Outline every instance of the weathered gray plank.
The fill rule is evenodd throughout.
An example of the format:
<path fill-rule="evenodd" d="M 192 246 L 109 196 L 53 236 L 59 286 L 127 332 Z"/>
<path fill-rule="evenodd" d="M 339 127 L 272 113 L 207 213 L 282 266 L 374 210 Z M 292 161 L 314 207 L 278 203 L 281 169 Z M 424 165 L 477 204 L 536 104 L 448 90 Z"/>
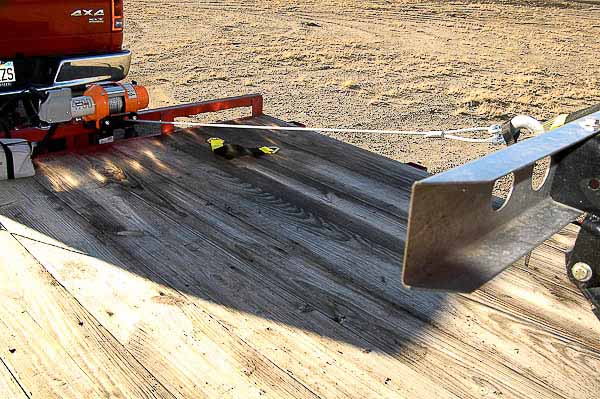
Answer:
<path fill-rule="evenodd" d="M 139 182 L 135 181 L 135 178 L 125 184 L 135 186 L 139 184 Z M 114 162 L 119 162 L 118 158 L 112 159 L 112 157 L 108 163 L 110 164 L 114 164 Z M 163 162 L 161 169 L 168 169 L 168 164 L 164 164 Z M 159 224 L 162 226 L 164 226 L 168 224 L 164 221 Z M 76 162 L 70 162 L 71 166 L 73 166 L 77 164 Z M 368 323 L 363 323 L 363 326 L 361 327 L 368 326 Z M 319 293 L 316 291 L 314 291 L 314 293 Z M 305 289 L 307 288 L 311 288 L 309 287 L 305 287 Z M 138 213 L 134 212 L 132 213 L 136 213 L 136 214 Z M 100 168 L 98 169 L 103 169 L 101 168 Z M 142 191 L 147 191 L 145 190 L 144 190 Z M 138 212 L 139 214 L 139 209 Z"/>
<path fill-rule="evenodd" d="M 208 239 L 192 235 L 151 209 L 146 211 L 141 205 L 125 202 L 117 196 L 109 195 L 115 185 L 97 181 L 107 189 L 97 190 L 81 185 L 69 187 L 70 183 L 60 180 L 66 175 L 71 183 L 85 181 L 77 174 L 79 161 L 71 157 L 67 161 L 70 172 L 55 165 L 47 170 L 47 176 L 66 203 L 103 230 L 87 233 L 101 238 L 108 246 L 124 255 L 128 253 L 136 260 L 128 260 L 128 267 L 139 261 L 153 268 L 162 280 L 169 281 L 172 286 L 184 292 L 192 291 L 192 295 L 187 297 L 197 306 L 206 307 L 206 300 L 238 309 L 232 314 L 221 306 L 211 307 L 211 313 L 223 318 L 228 325 L 235 326 L 236 333 L 246 336 L 252 330 L 253 343 L 261 352 L 277 358 L 292 357 L 280 366 L 293 371 L 293 376 L 301 376 L 311 387 L 327 396 L 353 396 L 360 394 L 370 398 L 410 391 L 444 397 L 454 397 L 442 389 L 430 384 L 407 366 L 396 361 L 390 355 L 379 355 L 373 362 L 365 359 L 376 355 L 361 351 L 366 343 L 332 320 L 316 312 L 307 313 L 302 310 L 306 304 L 275 286 L 260 283 L 239 273 L 245 267 L 244 260 L 225 254 Z M 340 337 L 342 344 L 323 340 L 317 340 L 297 330 L 282 326 L 281 322 L 294 325 L 327 336 L 330 332 Z M 275 322 L 267 324 L 266 333 L 263 322 L 254 324 L 239 316 L 239 311 L 260 315 Z M 386 380 L 394 371 L 412 381 L 424 381 L 418 385 Z M 313 373 L 315 363 L 328 370 L 326 374 Z M 352 347 L 342 343 L 348 340 L 355 343 Z M 139 232 L 134 236 L 116 233 Z M 153 239 L 155 234 L 161 240 Z M 118 239 L 109 238 L 114 234 Z"/>
<path fill-rule="evenodd" d="M 70 289 L 81 303 L 143 364 L 166 386 L 180 398 L 260 397 L 266 392 L 275 397 L 314 397 L 311 391 L 295 381 L 288 373 L 266 359 L 243 340 L 231 333 L 226 325 L 216 321 L 211 314 L 199 311 L 197 306 L 184 298 L 177 290 L 165 286 L 160 276 L 148 277 L 149 270 L 136 268 L 137 274 L 130 272 L 131 264 L 138 263 L 131 254 L 111 252 L 106 246 L 105 232 L 90 233 L 87 226 L 79 225 L 72 214 L 65 217 L 66 206 L 47 194 L 36 182 L 31 180 L 23 183 L 21 188 L 29 195 L 15 202 L 2 219 L 7 228 L 18 233 L 22 244 L 43 261 L 44 265 L 59 281 Z M 65 242 L 74 237 L 80 247 L 97 255 L 91 258 L 80 251 L 64 250 L 71 245 L 55 245 L 60 241 L 43 236 L 58 232 Z M 35 231 L 15 221 L 24 209 L 31 209 L 26 215 L 36 222 L 30 226 L 50 229 L 43 232 Z M 159 271 L 163 263 L 156 263 L 152 265 Z M 35 240 L 23 237 L 34 236 Z"/>
<path fill-rule="evenodd" d="M 387 185 L 398 187 L 411 186 L 414 181 L 426 177 L 427 173 L 412 167 L 373 153 L 350 144 L 339 141 L 316 132 L 270 132 L 261 130 L 253 133 L 257 137 L 264 137 L 276 145 L 280 144 L 284 147 L 291 146 L 314 155 L 318 158 L 329 161 L 369 178 L 377 180 Z M 244 121 L 244 123 L 283 125 L 290 125 L 285 122 L 268 116 L 263 116 L 249 121 Z M 254 136 L 231 132 L 239 138 L 252 140 Z"/>
<path fill-rule="evenodd" d="M 409 204 L 411 184 L 418 179 L 426 176 L 425 172 L 397 163 L 393 164 L 390 160 L 370 154 L 369 169 L 361 165 L 366 162 L 353 151 L 349 149 L 345 153 L 343 165 L 337 164 L 338 158 L 334 152 L 326 156 L 320 156 L 312 152 L 311 148 L 326 145 L 319 153 L 329 152 L 327 148 L 338 145 L 330 139 L 313 132 L 307 132 L 301 143 L 296 143 L 302 135 L 291 137 L 286 132 L 280 133 L 250 131 L 250 135 L 231 129 L 198 129 L 191 135 L 173 135 L 174 142 L 169 145 L 182 151 L 190 149 L 196 150 L 201 146 L 205 146 L 206 138 L 218 136 L 230 143 L 238 143 L 253 147 L 266 144 L 280 146 L 285 150 L 273 157 L 263 157 L 259 163 L 244 163 L 244 167 L 259 175 L 275 171 L 282 175 L 287 175 L 313 188 L 334 192 L 342 198 L 351 197 L 358 203 L 366 203 L 372 213 L 374 209 L 389 213 L 394 216 L 393 222 L 401 222 L 405 230 Z M 374 173 L 372 168 L 379 163 L 383 163 L 380 169 L 385 168 L 386 173 Z M 311 146 L 304 146 L 305 141 L 313 142 Z"/>
<path fill-rule="evenodd" d="M 168 185 L 168 182 L 162 181 L 156 184 L 156 187 L 165 187 L 165 190 L 170 191 L 175 194 L 167 199 L 165 196 L 168 195 L 163 193 L 161 196 L 165 201 L 169 203 L 174 204 L 178 203 L 177 197 L 185 198 L 185 195 L 178 191 L 173 187 Z M 523 344 L 524 339 L 521 335 L 518 340 L 513 343 L 516 346 L 513 348 L 509 350 L 518 352 L 518 346 L 528 346 Z M 537 366 L 541 371 L 542 376 L 544 373 L 545 366 L 543 361 L 544 357 L 540 357 Z M 531 333 L 531 340 L 530 342 L 532 346 L 536 345 L 535 341 L 539 338 L 535 336 L 540 333 L 536 331 Z M 571 365 L 571 372 L 575 375 L 577 374 L 578 362 L 576 359 Z M 494 318 L 490 316 L 490 320 L 486 320 L 486 322 L 481 324 L 486 326 L 491 324 Z M 501 333 L 506 327 L 500 324 L 496 333 Z M 185 204 L 182 204 L 178 209 L 182 210 L 183 209 L 187 212 L 191 212 L 190 210 L 185 208 Z M 469 320 L 465 320 L 471 324 L 477 323 L 475 318 Z M 160 157 L 158 152 L 154 152 L 154 156 L 158 156 L 159 160 L 165 161 Z M 182 178 L 177 180 L 183 180 L 182 184 L 186 185 L 185 181 L 185 177 L 177 176 Z M 579 309 L 579 313 L 575 310 L 575 314 L 579 314 L 586 310 Z M 519 316 L 519 312 L 515 312 L 513 316 Z M 518 363 L 522 363 L 524 361 L 515 359 Z M 191 201 L 189 199 L 185 199 L 183 203 Z M 219 187 L 223 188 L 223 184 L 218 184 Z M 498 317 L 498 314 L 494 315 L 492 311 L 492 316 Z M 592 351 L 591 355 L 592 357 L 596 356 Z M 570 309 L 570 313 L 573 314 L 573 309 Z M 203 164 L 208 161 L 203 159 Z M 211 176 L 214 174 L 208 173 L 206 174 Z M 557 384 L 561 384 L 561 381 L 557 381 Z M 206 192 L 204 190 L 200 190 L 203 191 L 203 196 Z M 134 173 L 133 171 L 129 170 L 129 173 Z M 476 310 L 474 313 L 475 314 L 479 313 Z M 466 317 L 471 317 L 468 313 Z M 560 340 L 565 337 L 560 336 Z M 584 347 L 582 351 L 587 351 Z M 226 206 L 232 206 L 230 203 Z M 531 358 L 530 354 L 527 359 Z M 221 197 L 221 201 L 223 201 L 223 197 Z M 238 202 L 242 202 L 241 198 Z M 544 294 L 540 297 L 544 298 Z M 145 193 L 149 190 L 144 190 Z M 535 284 L 535 281 L 530 282 Z M 182 221 L 183 224 L 187 222 Z M 167 162 L 166 165 L 170 165 Z M 136 181 L 133 178 L 132 181 Z M 245 211 L 244 214 L 248 214 Z M 453 316 L 457 316 L 454 313 Z M 508 319 L 507 322 L 511 322 Z M 468 305 L 466 308 L 468 309 Z M 444 324 L 442 321 L 442 325 Z M 214 185 L 217 186 L 217 184 Z M 499 302 L 502 303 L 502 301 Z M 543 328 L 540 329 L 543 330 Z"/>
<path fill-rule="evenodd" d="M 177 291 L 148 279 L 134 275 L 124 269 L 95 258 L 27 239 L 21 238 L 21 242 L 34 254 L 43 258 L 48 268 L 59 280 L 75 290 L 80 301 L 112 329 L 143 364 L 148 364 L 167 385 L 171 385 L 179 397 L 185 398 L 208 397 L 220 398 L 259 397 L 266 393 L 270 396 L 294 398 L 317 397 L 299 384 L 295 384 L 287 372 L 270 363 L 250 345 L 230 332 L 227 326 L 211 315 L 201 310 Z"/>
<path fill-rule="evenodd" d="M 319 170 L 329 170 L 328 165 L 318 159 L 306 160 L 314 166 L 310 172 L 302 167 L 285 167 L 291 154 L 287 152 L 285 157 L 277 155 L 275 159 L 258 162 L 250 162 L 242 160 L 232 162 L 218 159 L 206 151 L 203 137 L 195 135 L 177 135 L 170 138 L 169 146 L 193 156 L 215 167 L 246 184 L 259 188 L 265 192 L 276 194 L 286 201 L 300 208 L 309 210 L 320 217 L 335 221 L 357 236 L 363 237 L 388 248 L 399 255 L 403 253 L 406 234 L 408 201 L 405 199 L 410 192 L 409 185 L 392 188 L 341 168 L 336 169 L 342 178 L 356 183 L 327 184 L 327 176 L 320 178 Z M 403 192 L 398 201 L 394 201 L 381 195 L 388 187 L 390 192 Z"/>
<path fill-rule="evenodd" d="M 49 212 L 23 214 L 21 205 L 10 203 L 0 210 L 38 230 L 34 238 L 61 247 L 89 248 L 98 257 L 151 280 L 164 282 L 163 295 L 174 299 L 176 309 L 190 307 L 187 318 L 196 320 L 198 309 L 232 330 L 224 347 L 242 349 L 230 367 L 242 368 L 250 348 L 288 371 L 320 395 L 375 396 L 427 394 L 422 381 L 436 381 L 442 388 L 429 388 L 439 396 L 477 397 L 494 392 L 510 397 L 584 397 L 598 389 L 594 381 L 581 381 L 579 368 L 597 369 L 598 353 L 585 338 L 595 333 L 592 327 L 580 337 L 572 327 L 561 333 L 569 318 L 559 320 L 560 328 L 540 322 L 548 315 L 540 310 L 531 318 L 525 317 L 521 302 L 536 304 L 534 297 L 516 296 L 517 306 L 492 290 L 471 298 L 407 292 L 399 287 L 398 262 L 402 255 L 371 241 L 378 234 L 375 224 L 365 238 L 360 233 L 361 218 L 355 215 L 369 203 L 369 192 L 351 180 L 361 178 L 349 162 L 345 167 L 326 161 L 312 167 L 279 167 L 275 158 L 255 163 L 221 161 L 197 146 L 178 152 L 173 147 L 186 149 L 173 140 L 152 140 L 132 150 L 129 144 L 116 146 L 133 157 L 103 155 L 43 161 L 50 178 L 42 181 L 52 194 L 39 192 L 38 207 L 44 203 L 56 208 Z M 49 258 L 47 266 L 80 295 L 87 292 L 73 274 L 68 258 L 85 259 L 80 254 L 56 248 L 62 255 Z M 364 178 L 373 189 L 374 211 L 400 216 L 403 199 L 395 202 L 376 181 Z M 153 362 L 152 350 L 146 350 L 146 324 L 130 329 L 144 362 Z M 517 269 L 516 286 L 521 293 L 537 280 Z M 559 370 L 548 375 L 547 359 L 562 358 Z M 539 292 L 547 307 L 556 303 L 555 292 Z M 103 270 L 87 257 L 82 263 L 87 271 Z M 330 375 L 322 377 L 308 365 L 311 360 Z M 327 209 L 336 205 L 338 196 L 343 196 L 343 212 Z M 382 380 L 391 372 L 404 378 L 402 382 Z M 218 342 L 218 329 L 208 328 L 205 333 Z M 329 170 L 342 174 L 344 184 L 337 184 Z M 26 235 L 32 232 L 9 221 L 12 226 Z M 86 301 L 94 309 L 94 294 L 87 294 Z M 580 314 L 576 305 L 565 308 L 573 315 Z M 48 248 L 45 244 L 27 242 L 28 247 Z M 252 343 L 245 350 L 236 337 Z M 414 370 L 430 377 L 415 379 Z M 41 235 L 41 230 L 54 235 L 53 239 Z M 339 364 L 333 372 L 327 363 Z M 355 228 L 339 224 L 356 222 Z M 301 149 L 293 149 L 301 159 Z"/>
<path fill-rule="evenodd" d="M 6 231 L 0 231 L 0 291 L 2 298 L 0 306 L 2 328 L 0 328 L 1 355 L 5 364 L 30 396 L 66 398 L 92 397 L 111 395 L 127 397 L 156 397 L 167 398 L 172 396 L 125 350 L 83 309 L 79 303 L 44 270 L 33 256 Z"/>
<path fill-rule="evenodd" d="M 326 264 L 337 277 L 343 276 L 348 282 L 362 287 L 370 292 L 381 294 L 383 299 L 395 302 L 406 296 L 400 286 L 399 277 L 399 267 L 402 262 L 400 252 L 403 238 L 394 237 L 390 247 L 401 245 L 396 254 L 369 247 L 371 257 L 366 261 L 363 254 L 366 249 L 363 243 L 356 243 L 361 249 L 357 251 L 352 248 L 344 250 L 336 246 L 340 231 L 333 228 L 318 230 L 318 234 L 307 237 L 312 231 L 299 232 L 289 226 L 302 225 L 303 219 L 315 215 L 338 221 L 340 209 L 336 213 L 328 212 L 325 204 L 305 201 L 302 191 L 292 190 L 283 184 L 276 185 L 247 171 L 254 170 L 259 162 L 249 160 L 232 163 L 214 157 L 201 146 L 204 139 L 194 139 L 195 132 L 189 130 L 184 139 L 173 137 L 163 141 L 168 144 L 175 143 L 180 150 L 174 158 L 161 148 L 162 143 L 138 152 L 131 146 L 123 147 L 123 151 L 142 162 L 146 161 L 149 168 L 155 163 L 168 161 L 168 165 L 178 168 L 184 168 L 186 162 L 193 162 L 187 155 L 199 160 L 187 174 L 198 174 L 191 176 L 176 176 L 179 181 L 186 181 L 202 192 L 204 197 L 216 204 L 224 201 L 233 209 L 244 207 L 249 202 L 253 203 L 240 211 L 254 224 L 267 230 L 271 227 L 260 222 L 263 217 L 287 220 L 287 226 L 272 225 L 274 229 L 279 229 L 275 234 L 291 237 L 312 251 L 320 258 L 329 258 Z M 518 318 L 522 313 L 541 326 L 553 325 L 557 334 L 563 337 L 569 336 L 598 350 L 597 337 L 600 331 L 598 323 L 592 322 L 593 318 L 579 293 L 564 292 L 558 289 L 548 292 L 537 292 L 541 299 L 548 299 L 560 305 L 541 309 L 535 297 L 525 290 L 511 302 L 503 301 L 504 292 L 500 289 L 494 293 L 478 300 L 503 312 L 514 312 Z M 270 200 L 261 200 L 270 191 L 275 197 L 293 205 L 301 217 L 273 206 Z M 504 276 L 516 275 L 517 281 L 530 279 L 527 284 L 540 285 L 528 272 L 511 269 Z M 571 306 L 566 313 L 560 298 L 571 298 L 584 307 Z M 359 233 L 362 224 L 356 223 L 347 239 L 364 236 Z M 381 243 L 381 239 L 390 235 L 378 235 L 376 231 L 368 237 L 371 242 Z M 210 198 L 214 187 L 219 187 L 220 191 Z M 330 251 L 323 251 L 320 238 Z M 328 198 L 329 190 L 321 194 L 324 199 Z M 317 219 L 313 224 L 315 230 L 321 221 Z M 494 288 L 503 281 L 498 281 L 489 286 Z M 362 268 L 353 267 L 358 263 L 364 264 Z M 344 253 L 343 257 L 335 257 L 336 253 Z M 168 169 L 156 169 L 168 174 Z M 244 195 L 244 184 L 249 186 Z M 288 159 L 282 158 L 280 162 L 285 163 Z M 331 207 L 337 206 L 337 202 L 332 202 Z M 381 279 L 385 280 L 386 284 L 381 285 Z M 338 234 L 327 234 L 331 230 Z M 404 299 L 401 303 L 412 302 Z M 405 183 L 405 189 L 411 186 Z M 333 198 L 338 194 L 334 191 Z M 554 297 L 548 298 L 548 293 Z M 342 207 L 341 212 L 347 211 Z M 178 163 L 185 158 L 185 162 Z"/>

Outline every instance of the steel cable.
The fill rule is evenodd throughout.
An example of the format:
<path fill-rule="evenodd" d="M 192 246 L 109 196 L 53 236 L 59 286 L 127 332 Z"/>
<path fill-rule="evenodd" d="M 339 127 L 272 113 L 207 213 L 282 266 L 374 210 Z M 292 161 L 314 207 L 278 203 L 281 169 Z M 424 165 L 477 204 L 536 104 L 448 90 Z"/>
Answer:
<path fill-rule="evenodd" d="M 319 128 L 291 126 L 266 126 L 262 125 L 258 126 L 252 125 L 215 123 L 154 121 L 139 119 L 130 119 L 129 121 L 133 123 L 163 125 L 169 125 L 181 127 L 227 128 L 232 129 L 264 130 L 277 131 L 314 131 L 330 133 L 352 133 L 402 135 L 417 136 L 425 138 L 437 138 L 453 140 L 464 142 L 475 143 L 501 144 L 503 143 L 500 133 L 501 129 L 499 125 L 494 125 L 487 127 L 477 127 L 456 129 L 424 131 L 395 130 L 359 129 L 337 128 Z M 485 138 L 473 138 L 458 136 L 459 133 L 489 132 L 492 136 Z"/>

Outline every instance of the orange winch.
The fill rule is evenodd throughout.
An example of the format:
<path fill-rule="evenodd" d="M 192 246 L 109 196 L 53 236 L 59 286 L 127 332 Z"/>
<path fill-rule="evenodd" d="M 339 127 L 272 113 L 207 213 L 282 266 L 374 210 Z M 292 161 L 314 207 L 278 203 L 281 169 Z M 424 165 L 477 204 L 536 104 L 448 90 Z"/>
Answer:
<path fill-rule="evenodd" d="M 107 83 L 94 84 L 88 87 L 84 93 L 83 97 L 77 97 L 72 99 L 72 110 L 76 107 L 82 107 L 80 108 L 94 111 L 83 116 L 83 120 L 87 122 L 95 121 L 98 124 L 103 119 L 109 116 L 114 115 L 135 112 L 146 108 L 149 103 L 149 97 L 147 89 L 145 87 L 132 83 L 122 83 L 113 82 Z M 93 104 L 92 108 L 88 107 Z"/>

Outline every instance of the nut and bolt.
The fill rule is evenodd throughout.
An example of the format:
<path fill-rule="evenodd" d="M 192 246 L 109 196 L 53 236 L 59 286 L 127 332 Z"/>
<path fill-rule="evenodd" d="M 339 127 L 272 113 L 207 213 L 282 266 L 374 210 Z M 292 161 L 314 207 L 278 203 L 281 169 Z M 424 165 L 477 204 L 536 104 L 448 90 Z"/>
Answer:
<path fill-rule="evenodd" d="M 594 130 L 600 128 L 600 119 L 592 118 L 586 118 L 581 124 L 582 127 L 589 130 Z"/>
<path fill-rule="evenodd" d="M 587 264 L 583 262 L 578 262 L 571 268 L 571 272 L 573 277 L 579 282 L 585 283 L 591 280 L 593 276 L 593 271 L 591 267 Z"/>

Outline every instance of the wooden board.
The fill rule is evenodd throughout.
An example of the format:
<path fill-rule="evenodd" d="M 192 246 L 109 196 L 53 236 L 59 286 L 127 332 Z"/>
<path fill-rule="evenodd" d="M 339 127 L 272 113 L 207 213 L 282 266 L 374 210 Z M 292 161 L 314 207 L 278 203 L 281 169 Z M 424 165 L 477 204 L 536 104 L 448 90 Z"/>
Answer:
<path fill-rule="evenodd" d="M 55 280 L 19 242 L 6 231 L 0 231 L 0 242 L 2 246 L 0 253 L 0 292 L 2 296 L 0 303 L 0 355 L 3 363 L 28 396 L 72 398 L 109 396 L 126 397 L 169 397 L 166 391 L 128 351 L 124 350 L 108 332 Z"/>
<path fill-rule="evenodd" d="M 19 399 L 28 397 L 19 384 L 15 377 L 11 374 L 9 369 L 8 369 L 3 362 L 0 368 L 0 393 L 2 393 L 3 397 L 7 399 Z"/>
<path fill-rule="evenodd" d="M 0 221 L 8 231 L 4 240 L 25 250 L 28 260 L 55 285 L 40 286 L 38 297 L 17 301 L 18 306 L 56 317 L 47 320 L 41 342 L 60 349 L 64 323 L 74 301 L 117 351 L 101 350 L 102 341 L 90 349 L 88 366 L 100 371 L 97 378 L 75 379 L 69 389 L 93 396 L 96 388 L 108 384 L 100 375 L 108 370 L 105 358 L 121 354 L 122 377 L 132 389 L 125 397 L 149 396 L 141 387 L 148 378 L 154 381 L 153 395 L 163 397 L 359 397 L 378 398 L 405 397 L 480 398 L 484 397 L 567 398 L 591 397 L 600 387 L 596 374 L 600 367 L 600 326 L 583 298 L 564 276 L 564 252 L 575 236 L 571 229 L 534 251 L 528 263 L 521 262 L 472 296 L 411 291 L 401 287 L 400 276 L 410 187 L 424 172 L 314 133 L 217 130 L 183 130 L 170 137 L 147 138 L 118 143 L 107 151 L 49 157 L 38 160 L 38 177 L 0 185 Z M 276 145 L 283 149 L 277 156 L 226 161 L 211 154 L 205 140 L 213 135 L 247 146 Z M 84 339 L 73 335 L 70 358 L 78 365 L 86 359 Z M 38 385 L 29 375 L 16 373 L 7 365 L 15 379 L 9 387 Z M 244 123 L 286 125 L 275 119 L 261 116 Z M 48 313 L 52 302 L 64 313 Z M 51 365 L 52 357 L 30 369 Z M 57 370 L 69 374 L 69 361 Z M 30 336 L 17 339 L 32 346 Z M 27 370 L 27 357 L 17 364 Z M 130 373 L 143 379 L 131 381 Z"/>

